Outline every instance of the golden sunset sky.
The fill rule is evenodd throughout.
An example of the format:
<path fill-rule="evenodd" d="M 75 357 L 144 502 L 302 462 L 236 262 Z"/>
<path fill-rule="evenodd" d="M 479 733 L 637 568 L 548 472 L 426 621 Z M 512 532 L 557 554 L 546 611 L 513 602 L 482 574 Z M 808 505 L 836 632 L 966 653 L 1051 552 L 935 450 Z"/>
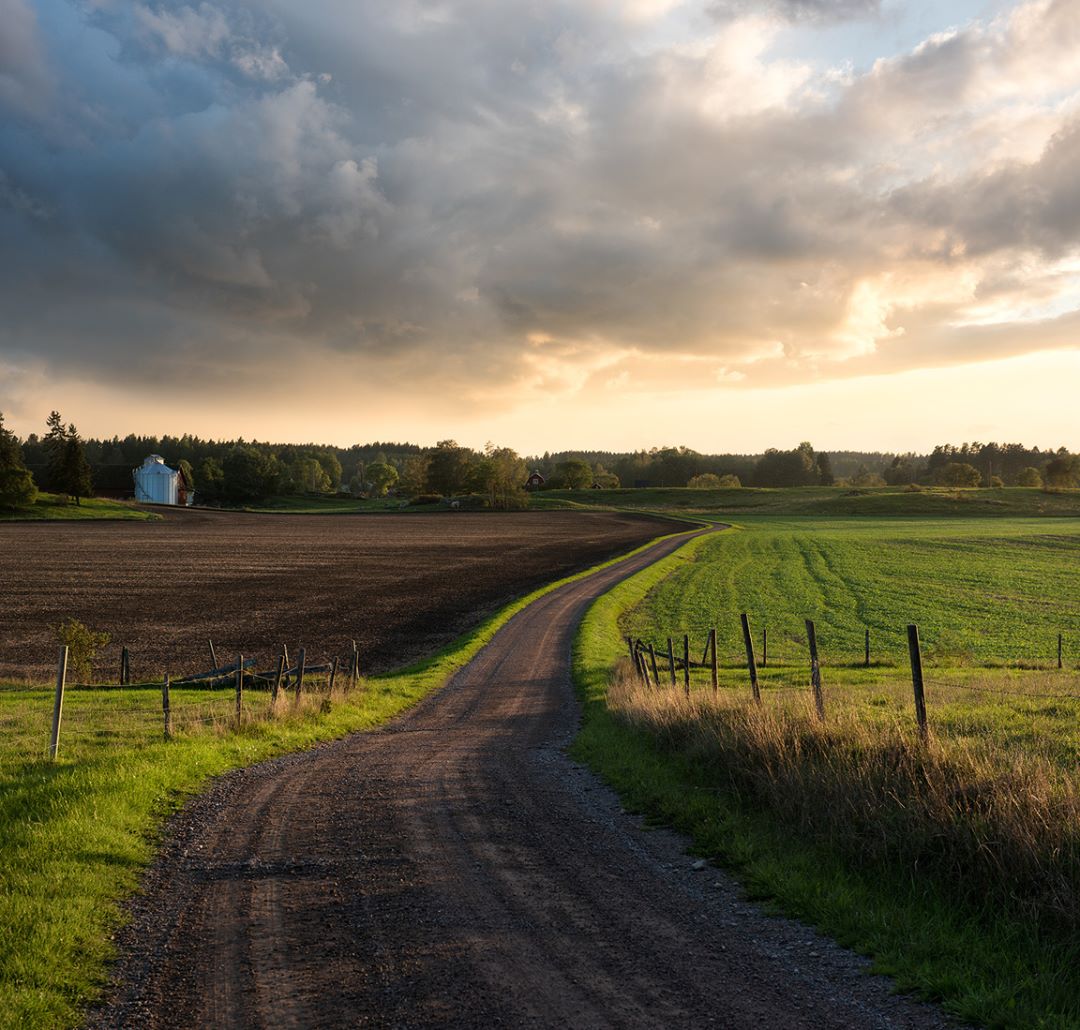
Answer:
<path fill-rule="evenodd" d="M 90 436 L 138 432 L 344 443 L 371 440 L 498 442 L 529 452 L 577 447 L 623 450 L 680 442 L 704 451 L 754 451 L 811 439 L 818 448 L 908 450 L 973 439 L 1080 448 L 1080 3 L 863 0 L 654 0 L 509 3 L 504 0 L 358 0 L 158 2 L 0 0 L 0 409 L 18 434 L 40 431 L 52 407 Z"/>

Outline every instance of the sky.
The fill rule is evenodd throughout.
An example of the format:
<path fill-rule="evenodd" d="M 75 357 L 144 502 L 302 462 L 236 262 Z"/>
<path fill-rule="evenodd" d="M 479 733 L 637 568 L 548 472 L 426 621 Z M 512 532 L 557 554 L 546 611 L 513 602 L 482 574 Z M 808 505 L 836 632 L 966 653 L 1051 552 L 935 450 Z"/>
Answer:
<path fill-rule="evenodd" d="M 494 442 L 528 452 L 685 444 L 701 451 L 750 452 L 809 439 L 820 449 L 925 450 L 942 441 L 995 440 L 1080 449 L 1080 4 L 1075 0 L 516 0 L 216 0 L 148 3 L 113 0 L 0 0 L 0 410 L 16 433 L 40 432 L 53 407 L 88 436 L 167 433 L 337 443 L 382 440 Z"/>

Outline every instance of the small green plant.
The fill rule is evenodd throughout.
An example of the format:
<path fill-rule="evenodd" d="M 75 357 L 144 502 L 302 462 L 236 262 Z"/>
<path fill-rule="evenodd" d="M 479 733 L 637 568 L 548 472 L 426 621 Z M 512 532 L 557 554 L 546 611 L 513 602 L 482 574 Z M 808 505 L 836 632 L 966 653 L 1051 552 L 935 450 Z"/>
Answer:
<path fill-rule="evenodd" d="M 97 632 L 90 629 L 77 619 L 70 618 L 59 623 L 56 629 L 56 637 L 59 644 L 68 648 L 68 670 L 73 679 L 85 682 L 91 678 L 93 662 L 100 652 L 110 641 L 110 635 L 106 632 Z"/>

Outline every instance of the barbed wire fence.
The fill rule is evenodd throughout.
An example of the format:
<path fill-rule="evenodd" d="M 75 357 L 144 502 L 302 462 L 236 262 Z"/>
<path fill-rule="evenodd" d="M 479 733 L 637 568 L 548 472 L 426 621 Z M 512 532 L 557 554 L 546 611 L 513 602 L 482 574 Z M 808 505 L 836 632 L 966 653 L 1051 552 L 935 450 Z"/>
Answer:
<path fill-rule="evenodd" d="M 8 760 L 57 760 L 61 753 L 61 739 L 99 747 L 166 740 L 201 732 L 234 733 L 254 724 L 308 710 L 315 701 L 322 707 L 336 692 L 344 696 L 362 686 L 360 656 L 356 641 L 351 642 L 351 651 L 311 663 L 304 648 L 298 648 L 292 661 L 284 644 L 273 669 L 258 671 L 255 660 L 239 655 L 235 662 L 219 664 L 215 647 L 209 644 L 214 668 L 198 674 L 172 679 L 166 672 L 161 679 L 131 684 L 129 648 L 122 648 L 119 674 L 116 685 L 69 685 L 70 646 L 59 647 L 51 719 L 44 703 L 38 709 L 20 696 L 16 713 L 0 709 L 0 724 Z M 219 690 L 220 696 L 206 695 Z"/>
<path fill-rule="evenodd" d="M 771 653 L 768 627 L 755 639 L 748 613 L 741 611 L 738 615 L 743 647 L 719 652 L 717 627 L 709 628 L 700 660 L 696 659 L 689 632 L 665 637 L 657 643 L 634 635 L 625 637 L 632 673 L 646 688 L 683 692 L 688 699 L 692 690 L 710 686 L 713 693 L 748 688 L 746 697 L 759 706 L 769 694 L 809 694 L 817 719 L 827 721 L 827 690 L 822 671 L 825 666 L 814 620 L 806 619 L 804 636 L 786 632 L 781 638 L 787 646 L 779 656 L 775 650 L 775 635 Z M 926 740 L 930 731 L 923 649 L 918 625 L 910 622 L 905 628 L 912 708 L 919 736 Z M 949 691 L 961 690 L 987 696 L 1080 702 L 1080 682 L 1075 692 L 1039 689 L 1030 683 L 1020 687 L 1002 683 L 987 684 L 964 681 L 945 683 Z M 984 669 L 1009 668 L 1017 671 L 1066 672 L 1064 633 L 1058 633 L 1051 646 L 1049 659 L 1041 662 L 1013 659 L 1008 665 L 986 664 Z M 831 667 L 840 670 L 864 669 L 882 671 L 901 668 L 895 661 L 882 662 L 873 660 L 871 630 L 864 630 L 860 657 L 853 659 L 850 645 L 841 653 L 850 660 L 831 663 Z M 930 663 L 932 672 L 950 667 L 947 659 Z M 975 656 L 969 652 L 960 666 L 975 665 Z M 741 687 L 731 677 L 736 670 L 746 677 Z M 707 672 L 707 678 L 694 676 L 695 670 Z M 845 689 L 858 684 L 844 682 Z"/>

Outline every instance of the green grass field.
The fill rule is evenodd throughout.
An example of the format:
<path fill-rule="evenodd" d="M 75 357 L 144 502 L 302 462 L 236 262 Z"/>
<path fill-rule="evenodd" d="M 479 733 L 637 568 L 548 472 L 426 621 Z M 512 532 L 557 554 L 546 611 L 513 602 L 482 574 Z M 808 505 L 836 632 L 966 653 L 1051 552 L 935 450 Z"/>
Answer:
<path fill-rule="evenodd" d="M 13 510 L 0 509 L 0 521 L 91 520 L 137 520 L 146 521 L 158 519 L 159 515 L 136 508 L 133 504 L 99 498 L 84 498 L 78 506 L 73 502 L 69 503 L 57 495 L 41 493 L 32 507 Z"/>
<path fill-rule="evenodd" d="M 699 852 L 736 871 L 751 893 L 873 957 L 878 968 L 967 1021 L 999 1027 L 1077 1027 L 1080 1019 L 1080 780 L 1076 772 L 1080 751 L 1080 523 L 1070 520 L 838 519 L 740 518 L 738 528 L 696 541 L 607 594 L 587 613 L 575 651 L 575 678 L 585 703 L 585 720 L 574 751 L 617 787 L 629 805 L 692 836 Z M 625 632 L 657 643 L 692 632 L 698 661 L 710 625 L 719 629 L 720 685 L 714 696 L 706 670 L 695 670 L 689 699 L 677 685 L 645 688 L 628 673 Z M 916 737 L 904 626 L 919 621 L 926 643 L 929 744 Z M 762 625 L 770 626 L 770 665 L 761 670 L 762 706 L 752 704 L 737 614 L 751 612 L 760 659 Z M 826 722 L 813 715 L 803 618 L 816 619 L 822 651 Z M 871 629 L 876 666 L 860 668 L 864 626 Z M 1066 669 L 1056 670 L 1056 633 L 1066 634 Z"/>
<path fill-rule="evenodd" d="M 813 618 L 825 667 L 862 663 L 865 629 L 870 629 L 873 662 L 907 667 L 907 623 L 918 623 L 926 660 L 932 666 L 1056 665 L 1057 634 L 1063 633 L 1067 665 L 1080 664 L 1080 520 L 997 519 L 993 520 L 919 519 L 821 519 L 791 518 L 742 518 L 735 529 L 716 535 L 624 618 L 625 632 L 651 640 L 689 632 L 700 643 L 711 626 L 717 626 L 720 658 L 742 661 L 743 645 L 738 613 L 748 612 L 760 653 L 762 629 L 767 628 L 772 662 L 805 666 L 807 661 L 805 619 Z"/>
<path fill-rule="evenodd" d="M 809 487 L 777 489 L 747 488 L 716 490 L 695 490 L 684 488 L 627 488 L 614 490 L 542 491 L 532 495 L 536 507 L 568 505 L 610 507 L 716 515 L 736 518 L 751 515 L 872 516 L 1069 516 L 1080 517 L 1080 490 L 1049 492 L 1031 488 L 973 489 L 927 488 L 916 492 L 900 487 L 855 490 L 839 487 Z"/>

